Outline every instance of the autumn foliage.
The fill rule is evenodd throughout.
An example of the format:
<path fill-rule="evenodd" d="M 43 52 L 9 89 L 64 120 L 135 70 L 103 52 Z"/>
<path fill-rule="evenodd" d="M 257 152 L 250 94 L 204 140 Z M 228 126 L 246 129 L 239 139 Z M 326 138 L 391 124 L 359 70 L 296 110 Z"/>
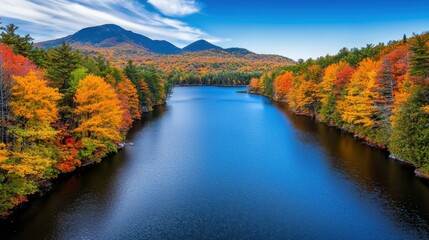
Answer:
<path fill-rule="evenodd" d="M 388 45 L 380 44 L 375 46 L 369 45 L 360 49 L 342 49 L 337 55 L 321 57 L 316 60 L 301 61 L 299 64 L 265 73 L 258 79 L 252 79 L 249 85 L 249 92 L 259 93 L 270 97 L 276 100 L 287 102 L 290 109 L 296 113 L 312 116 L 325 123 L 353 133 L 357 137 L 381 147 L 388 148 L 394 156 L 413 162 L 419 169 L 429 172 L 429 133 L 427 129 L 429 121 L 429 34 L 415 36 L 407 41 L 392 42 Z"/>
<path fill-rule="evenodd" d="M 294 79 L 292 72 L 288 71 L 285 72 L 285 73 L 275 78 L 274 83 L 274 88 L 275 94 L 274 98 L 277 100 L 281 100 L 286 99 L 292 85 L 292 83 Z"/>
<path fill-rule="evenodd" d="M 25 48 L 7 46 L 0 42 L 0 121 L 1 125 L 0 144 L 0 215 L 6 215 L 14 207 L 27 199 L 27 195 L 37 192 L 41 184 L 63 172 L 70 172 L 79 167 L 99 162 L 108 154 L 117 151 L 134 122 L 140 119 L 143 112 L 153 109 L 154 105 L 164 103 L 172 87 L 161 77 L 159 72 L 143 68 L 135 65 L 135 83 L 126 76 L 128 72 L 113 66 L 102 57 L 92 57 L 84 56 L 66 44 L 48 50 L 31 48 L 30 38 L 23 38 L 15 34 L 1 34 L 0 41 L 4 43 L 2 37 L 7 36 L 9 42 L 21 42 Z M 31 60 L 21 54 L 31 57 Z M 143 80 L 145 76 L 148 83 Z"/>

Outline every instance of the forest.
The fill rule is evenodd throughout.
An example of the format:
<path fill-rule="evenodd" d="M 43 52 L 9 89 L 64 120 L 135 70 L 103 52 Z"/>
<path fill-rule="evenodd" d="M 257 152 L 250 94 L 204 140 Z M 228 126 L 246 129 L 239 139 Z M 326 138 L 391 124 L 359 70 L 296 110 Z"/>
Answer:
<path fill-rule="evenodd" d="M 277 101 L 286 102 L 289 108 L 296 114 L 311 116 L 322 122 L 354 134 L 356 138 L 362 139 L 368 143 L 386 149 L 391 153 L 391 157 L 411 163 L 416 166 L 419 174 L 429 174 L 429 34 L 415 35 L 408 39 L 405 35 L 401 41 L 392 41 L 387 44 L 369 45 L 363 48 L 341 49 L 338 54 L 332 56 L 328 55 L 317 59 L 299 60 L 298 64 L 266 72 L 259 78 L 253 78 L 248 88 L 250 92 L 267 96 Z"/>
<path fill-rule="evenodd" d="M 228 52 L 216 49 L 190 53 L 163 55 L 150 53 L 137 49 L 129 49 L 126 47 L 98 48 L 94 46 L 71 45 L 86 55 L 94 57 L 102 56 L 114 65 L 121 67 L 125 67 L 131 59 L 136 64 L 143 67 L 156 69 L 175 85 L 210 85 L 241 86 L 248 85 L 252 78 L 258 78 L 266 71 L 270 71 L 282 67 L 294 64 L 293 60 L 281 56 L 265 54 L 257 54 L 250 52 L 243 52 L 238 49 L 233 52 Z"/>
<path fill-rule="evenodd" d="M 106 156 L 117 151 L 123 144 L 127 133 L 134 121 L 139 120 L 144 113 L 152 110 L 155 105 L 164 104 L 171 91 L 172 87 L 155 68 L 138 66 L 130 60 L 123 69 L 116 67 L 101 56 L 87 56 L 65 44 L 48 50 L 40 49 L 33 46 L 32 37 L 28 35 L 22 36 L 17 33 L 18 27 L 13 24 L 1 27 L 0 40 L 0 116 L 1 120 L 0 165 L 0 216 L 7 216 L 14 207 L 27 200 L 28 196 L 49 187 L 50 181 L 63 173 L 71 172 L 77 168 L 99 162 Z"/>

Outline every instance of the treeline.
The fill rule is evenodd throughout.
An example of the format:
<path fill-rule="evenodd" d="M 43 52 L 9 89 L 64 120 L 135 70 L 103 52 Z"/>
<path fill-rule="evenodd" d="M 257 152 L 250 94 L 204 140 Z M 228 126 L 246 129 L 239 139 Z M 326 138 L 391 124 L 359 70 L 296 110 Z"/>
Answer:
<path fill-rule="evenodd" d="M 230 86 L 240 86 L 249 85 L 251 78 L 259 78 L 262 74 L 262 72 L 252 72 L 230 71 L 226 70 L 221 72 L 215 73 L 201 73 L 197 74 L 188 72 L 178 71 L 169 72 L 168 77 L 169 81 L 176 85 L 207 85 Z"/>
<path fill-rule="evenodd" d="M 402 41 L 392 42 L 388 44 L 370 45 L 360 49 L 342 49 L 337 55 L 321 57 L 315 60 L 310 59 L 306 61 L 300 60 L 297 65 L 279 69 L 264 74 L 259 78 L 252 79 L 249 88 L 250 92 L 262 94 L 279 101 L 287 102 L 291 110 L 297 114 L 313 116 L 321 121 L 353 133 L 358 137 L 381 147 L 386 148 L 397 158 L 412 162 L 418 169 L 429 174 L 429 34 L 421 34 L 409 39 L 405 37 Z"/>
<path fill-rule="evenodd" d="M 62 173 L 72 171 L 78 167 L 101 161 L 108 154 L 117 151 L 133 121 L 140 119 L 143 112 L 150 111 L 154 105 L 164 103 L 171 90 L 170 86 L 156 70 L 139 67 L 131 62 L 122 70 L 112 65 L 101 56 L 94 58 L 82 55 L 66 44 L 47 50 L 35 48 L 29 35 L 23 36 L 16 34 L 17 27 L 12 24 L 1 28 L 0 39 L 0 118 L 1 124 L 0 141 L 0 215 L 6 215 L 15 206 L 25 201 L 27 196 L 36 192 L 51 179 Z"/>

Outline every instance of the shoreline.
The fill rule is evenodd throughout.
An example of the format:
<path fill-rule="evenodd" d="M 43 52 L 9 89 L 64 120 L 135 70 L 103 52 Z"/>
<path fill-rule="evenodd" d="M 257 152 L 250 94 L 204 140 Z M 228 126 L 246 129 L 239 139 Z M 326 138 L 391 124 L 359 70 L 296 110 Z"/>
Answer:
<path fill-rule="evenodd" d="M 414 173 L 415 177 L 416 177 L 428 183 L 429 183 L 429 173 L 424 172 L 417 168 L 417 167 L 413 162 L 396 157 L 392 152 L 390 152 L 386 146 L 381 146 L 377 144 L 371 142 L 365 139 L 346 129 L 327 123 L 320 121 L 315 115 L 311 114 L 301 113 L 292 111 L 289 107 L 286 107 L 288 111 L 297 116 L 309 117 L 325 125 L 325 126 L 332 127 L 343 132 L 349 133 L 350 134 L 357 140 L 369 146 L 370 147 L 385 151 L 389 154 L 388 158 L 404 164 L 408 165 L 414 168 Z M 250 91 L 247 91 L 248 94 L 258 95 L 263 96 L 277 103 L 288 104 L 285 102 L 276 100 L 268 96 L 263 94 Z"/>
<path fill-rule="evenodd" d="M 45 179 L 39 182 L 38 189 L 35 193 L 26 196 L 26 200 L 20 203 L 11 209 L 8 210 L 8 212 L 0 213 L 0 223 L 9 221 L 13 219 L 15 215 L 29 207 L 34 200 L 44 196 L 49 193 L 53 190 L 55 185 L 73 176 L 89 170 L 92 168 L 97 166 L 102 163 L 107 159 L 121 151 L 129 145 L 125 138 L 124 140 L 117 144 L 117 151 L 108 154 L 99 162 L 94 162 L 83 164 L 75 168 L 73 171 L 60 173 L 56 176 L 50 179 Z M 162 103 L 153 104 L 153 108 L 156 108 L 160 106 L 165 106 L 166 102 Z M 139 121 L 147 121 L 143 115 Z M 134 126 L 134 125 L 128 130 L 127 135 Z M 154 112 L 153 111 L 144 112 L 142 114 Z"/>

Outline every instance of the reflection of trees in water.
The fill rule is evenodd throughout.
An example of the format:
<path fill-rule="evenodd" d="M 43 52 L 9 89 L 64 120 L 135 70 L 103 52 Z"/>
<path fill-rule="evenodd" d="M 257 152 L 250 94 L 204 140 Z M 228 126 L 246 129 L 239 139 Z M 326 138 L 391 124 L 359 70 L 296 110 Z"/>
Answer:
<path fill-rule="evenodd" d="M 333 170 L 342 174 L 355 182 L 358 189 L 367 193 L 376 200 L 378 205 L 388 212 L 395 222 L 405 224 L 407 228 L 415 229 L 423 236 L 429 237 L 429 231 L 428 227 L 429 221 L 429 186 L 422 180 L 416 177 L 413 172 L 413 168 L 409 166 L 390 159 L 386 151 L 376 149 L 365 144 L 356 139 L 350 134 L 335 128 L 327 126 L 308 117 L 304 116 L 297 116 L 287 109 L 287 105 L 282 103 L 273 103 L 276 107 L 286 115 L 293 126 L 300 131 L 300 137 L 303 142 L 318 142 L 323 146 L 327 153 L 328 162 Z"/>
<path fill-rule="evenodd" d="M 53 186 L 54 190 L 48 192 L 43 196 L 34 200 L 23 209 L 12 216 L 8 224 L 0 225 L 0 230 L 5 238 L 16 236 L 15 233 L 28 234 L 32 236 L 20 235 L 19 238 L 26 239 L 41 239 L 47 236 L 61 236 L 61 226 L 66 226 L 68 221 L 75 221 L 75 214 L 86 214 L 78 219 L 89 220 L 109 218 L 112 213 L 107 210 L 116 209 L 111 206 L 120 202 L 111 197 L 117 196 L 118 186 L 114 184 L 121 178 L 120 169 L 124 168 L 131 157 L 127 155 L 127 151 L 121 151 L 104 159 L 101 163 L 85 167 L 71 174 L 60 176 L 60 178 L 54 181 Z M 136 121 L 133 127 L 128 134 L 127 139 L 132 142 L 148 123 L 162 116 L 167 110 L 167 106 L 163 105 L 155 107 L 153 112 L 143 114 L 143 121 Z M 83 212 L 79 209 L 80 205 L 85 206 L 90 205 L 94 207 L 91 211 Z M 82 204 L 82 202 L 93 203 L 95 204 Z M 52 214 L 52 212 L 57 212 L 61 214 Z M 25 229 L 24 233 L 18 229 Z M 65 219 L 68 215 L 71 219 Z"/>

